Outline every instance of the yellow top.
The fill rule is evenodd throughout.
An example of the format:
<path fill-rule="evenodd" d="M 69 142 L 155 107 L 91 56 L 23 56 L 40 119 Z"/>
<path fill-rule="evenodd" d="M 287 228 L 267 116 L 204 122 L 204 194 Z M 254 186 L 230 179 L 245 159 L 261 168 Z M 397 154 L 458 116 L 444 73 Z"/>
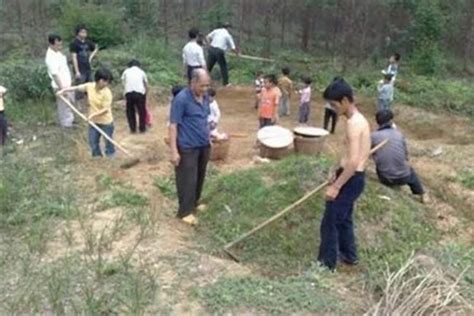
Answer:
<path fill-rule="evenodd" d="M 98 116 L 94 116 L 91 121 L 97 124 L 101 124 L 105 125 L 113 123 L 112 108 L 112 93 L 110 89 L 106 87 L 100 90 L 96 89 L 96 83 L 87 83 L 77 87 L 81 90 L 87 93 L 87 97 L 89 106 L 89 116 L 107 109 L 105 113 Z"/>
<path fill-rule="evenodd" d="M 278 85 L 284 96 L 290 96 L 292 95 L 293 87 L 293 82 L 286 76 L 281 76 L 278 81 Z"/>

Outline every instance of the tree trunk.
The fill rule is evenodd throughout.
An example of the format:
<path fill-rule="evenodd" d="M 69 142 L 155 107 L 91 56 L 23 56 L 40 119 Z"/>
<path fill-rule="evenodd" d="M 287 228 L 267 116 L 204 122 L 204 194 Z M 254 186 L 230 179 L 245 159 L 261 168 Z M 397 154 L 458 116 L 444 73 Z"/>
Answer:
<path fill-rule="evenodd" d="M 284 47 L 285 43 L 286 24 L 287 8 L 287 0 L 281 0 L 281 18 L 280 16 L 281 22 L 280 39 L 280 43 L 281 47 Z"/>
<path fill-rule="evenodd" d="M 304 12 L 302 12 L 303 16 L 302 20 L 302 40 L 301 47 L 303 51 L 307 52 L 309 48 L 310 33 L 311 27 L 311 6 L 309 2 L 308 2 L 302 7 L 304 8 Z"/>
<path fill-rule="evenodd" d="M 168 15 L 168 1 L 166 0 L 162 0 L 162 11 L 163 17 L 162 15 L 163 21 L 163 27 L 165 44 L 167 47 L 169 43 L 169 34 Z"/>

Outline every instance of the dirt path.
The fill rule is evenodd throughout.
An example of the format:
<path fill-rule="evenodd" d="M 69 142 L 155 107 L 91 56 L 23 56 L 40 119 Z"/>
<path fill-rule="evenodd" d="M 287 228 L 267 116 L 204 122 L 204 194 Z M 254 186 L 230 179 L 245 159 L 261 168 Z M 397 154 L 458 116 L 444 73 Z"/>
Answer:
<path fill-rule="evenodd" d="M 123 101 L 117 102 L 115 110 L 116 124 L 115 138 L 133 153 L 142 159 L 141 163 L 127 171 L 119 169 L 116 162 L 112 164 L 90 160 L 85 143 L 78 142 L 78 154 L 83 167 L 83 175 L 78 179 L 86 187 L 95 186 L 97 174 L 106 173 L 114 179 L 131 185 L 139 192 L 147 196 L 150 201 L 150 215 L 154 220 L 153 234 L 140 243 L 134 255 L 134 260 L 141 263 L 145 262 L 156 268 L 159 273 L 160 286 L 164 289 L 160 295 L 160 300 L 168 303 L 172 312 L 178 314 L 187 313 L 198 314 L 203 312 L 203 308 L 193 301 L 182 301 L 193 286 L 207 284 L 222 276 L 251 274 L 251 267 L 240 265 L 199 252 L 193 238 L 194 230 L 180 223 L 175 217 L 176 203 L 165 198 L 153 185 L 157 176 L 168 177 L 174 172 L 168 161 L 168 149 L 163 140 L 166 133 L 166 123 L 169 107 L 152 100 L 151 105 L 154 116 L 154 126 L 146 135 L 131 135 L 128 130 L 123 111 Z M 454 175 L 465 167 L 473 166 L 474 145 L 468 141 L 468 136 L 473 135 L 474 129 L 467 121 L 459 118 L 434 115 L 410 107 L 395 105 L 398 126 L 406 132 L 413 158 L 412 162 L 429 188 L 442 186 L 442 188 L 459 197 L 464 208 L 474 205 L 474 193 L 455 184 L 445 183 L 444 178 Z M 253 107 L 253 89 L 246 87 L 234 87 L 218 91 L 217 98 L 224 116 L 219 130 L 231 133 L 241 133 L 249 136 L 232 139 L 230 157 L 229 161 L 213 164 L 221 171 L 225 172 L 253 166 L 252 159 L 257 153 L 253 147 L 257 130 L 257 115 Z M 461 238 L 474 243 L 474 234 L 472 225 L 466 225 L 464 221 L 468 213 L 472 214 L 472 209 L 462 212 L 437 197 L 430 206 L 433 210 L 433 215 L 446 233 L 456 228 L 463 228 Z M 132 248 L 138 237 L 137 229 L 131 229 L 114 244 L 113 250 L 109 255 L 116 256 Z M 341 120 L 335 136 L 329 136 L 326 146 L 326 151 L 331 154 L 336 154 L 342 148 L 343 124 Z M 113 223 L 117 216 L 117 211 L 110 210 L 95 214 L 94 225 L 99 229 Z M 311 115 L 311 124 L 317 126 L 322 125 L 323 106 L 321 100 L 315 99 Z M 282 118 L 281 125 L 291 128 L 297 125 L 297 100 L 293 99 L 291 117 Z M 361 109 L 370 119 L 373 125 L 373 106 L 367 99 L 360 99 Z M 432 157 L 431 152 L 441 146 L 443 152 L 440 156 Z M 123 156 L 119 154 L 117 160 L 122 160 Z"/>

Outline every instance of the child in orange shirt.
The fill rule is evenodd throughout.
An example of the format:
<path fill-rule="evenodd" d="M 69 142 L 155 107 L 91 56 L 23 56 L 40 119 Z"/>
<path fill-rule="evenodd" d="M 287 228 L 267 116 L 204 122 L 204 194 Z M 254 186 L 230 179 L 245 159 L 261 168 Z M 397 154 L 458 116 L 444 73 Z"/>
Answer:
<path fill-rule="evenodd" d="M 273 74 L 264 76 L 264 86 L 260 94 L 259 111 L 259 124 L 260 128 L 273 125 L 278 122 L 278 107 L 280 100 L 281 96 L 281 92 L 277 86 L 278 82 L 276 76 Z"/>

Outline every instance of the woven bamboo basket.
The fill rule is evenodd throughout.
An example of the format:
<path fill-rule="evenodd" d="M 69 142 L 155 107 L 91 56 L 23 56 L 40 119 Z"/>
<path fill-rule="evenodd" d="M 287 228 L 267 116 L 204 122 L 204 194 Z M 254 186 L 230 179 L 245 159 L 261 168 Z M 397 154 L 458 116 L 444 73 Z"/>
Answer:
<path fill-rule="evenodd" d="M 228 157 L 230 149 L 230 139 L 227 139 L 223 140 L 213 140 L 211 146 L 211 152 L 210 159 L 211 161 L 226 160 Z"/>
<path fill-rule="evenodd" d="M 295 136 L 294 141 L 294 149 L 296 154 L 311 155 L 319 155 L 323 150 L 325 141 L 325 137 L 311 137 Z"/>

